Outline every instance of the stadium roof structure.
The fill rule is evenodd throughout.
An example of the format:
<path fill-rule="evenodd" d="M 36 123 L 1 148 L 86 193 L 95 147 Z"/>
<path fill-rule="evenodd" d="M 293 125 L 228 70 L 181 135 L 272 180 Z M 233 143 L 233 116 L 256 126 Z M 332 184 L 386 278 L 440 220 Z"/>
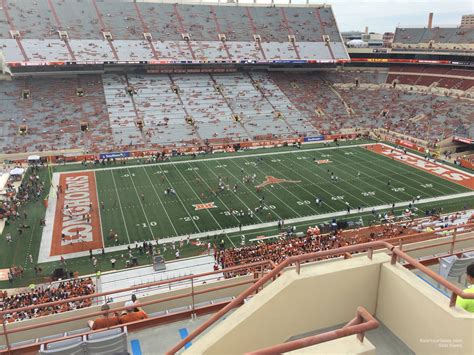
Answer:
<path fill-rule="evenodd" d="M 302 63 L 330 63 L 349 60 L 331 7 L 325 5 L 279 6 L 274 5 L 206 4 L 165 3 L 118 1 L 41 0 L 33 2 L 27 0 L 5 1 L 0 9 L 0 50 L 10 66 L 61 64 L 140 64 L 275 63 L 289 62 Z"/>

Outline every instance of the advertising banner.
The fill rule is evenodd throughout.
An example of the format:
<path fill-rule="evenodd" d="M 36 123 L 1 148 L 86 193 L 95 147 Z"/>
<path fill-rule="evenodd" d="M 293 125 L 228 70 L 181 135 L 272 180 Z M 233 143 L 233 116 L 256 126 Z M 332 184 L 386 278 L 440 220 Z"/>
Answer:
<path fill-rule="evenodd" d="M 100 159 L 125 158 L 126 158 L 131 156 L 130 152 L 113 152 L 109 153 L 103 153 L 99 154 Z"/>

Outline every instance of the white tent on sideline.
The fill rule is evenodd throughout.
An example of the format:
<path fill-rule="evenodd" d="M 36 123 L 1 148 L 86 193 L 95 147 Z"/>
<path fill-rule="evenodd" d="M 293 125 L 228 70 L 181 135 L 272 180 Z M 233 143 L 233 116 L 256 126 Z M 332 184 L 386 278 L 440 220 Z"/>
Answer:
<path fill-rule="evenodd" d="M 10 171 L 10 175 L 22 175 L 24 173 L 25 169 L 17 167 L 15 168 Z"/>
<path fill-rule="evenodd" d="M 32 155 L 28 157 L 28 161 L 38 161 L 40 160 L 40 156 L 38 155 Z"/>

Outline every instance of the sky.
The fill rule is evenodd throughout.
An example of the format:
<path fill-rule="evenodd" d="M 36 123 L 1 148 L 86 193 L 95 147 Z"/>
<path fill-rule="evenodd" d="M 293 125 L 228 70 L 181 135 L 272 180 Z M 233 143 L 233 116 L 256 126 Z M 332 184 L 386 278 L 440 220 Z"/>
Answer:
<path fill-rule="evenodd" d="M 441 27 L 456 27 L 460 25 L 462 15 L 467 14 L 474 14 L 474 0 L 310 0 L 310 3 L 326 3 L 332 5 L 340 31 L 360 30 L 364 30 L 365 26 L 369 26 L 369 31 L 376 32 L 394 32 L 396 27 L 425 27 L 427 24 L 429 12 L 433 12 L 434 16 L 433 25 Z M 292 0 L 293 4 L 305 3 L 305 0 Z M 272 0 L 257 0 L 258 3 L 270 3 Z M 288 0 L 273 0 L 277 3 L 288 3 Z M 254 0 L 239 0 L 240 3 L 251 2 Z"/>
<path fill-rule="evenodd" d="M 327 3 L 332 5 L 335 16 L 341 31 L 355 30 L 363 30 L 365 26 L 369 26 L 369 31 L 378 32 L 393 32 L 396 27 L 423 27 L 427 26 L 429 12 L 434 12 L 433 22 L 433 26 L 446 27 L 455 27 L 460 25 L 462 15 L 469 14 L 474 14 L 474 0 L 364 0 L 328 0 Z"/>

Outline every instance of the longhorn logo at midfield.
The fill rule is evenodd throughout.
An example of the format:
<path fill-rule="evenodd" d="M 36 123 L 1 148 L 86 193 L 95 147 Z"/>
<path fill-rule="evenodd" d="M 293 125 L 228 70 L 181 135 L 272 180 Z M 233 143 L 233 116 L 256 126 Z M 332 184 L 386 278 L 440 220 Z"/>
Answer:
<path fill-rule="evenodd" d="M 292 183 L 301 183 L 301 181 L 299 180 L 292 180 L 282 179 L 271 176 L 266 176 L 264 181 L 261 184 L 254 186 L 259 189 L 268 185 L 274 184 L 285 183 L 283 182 Z"/>

